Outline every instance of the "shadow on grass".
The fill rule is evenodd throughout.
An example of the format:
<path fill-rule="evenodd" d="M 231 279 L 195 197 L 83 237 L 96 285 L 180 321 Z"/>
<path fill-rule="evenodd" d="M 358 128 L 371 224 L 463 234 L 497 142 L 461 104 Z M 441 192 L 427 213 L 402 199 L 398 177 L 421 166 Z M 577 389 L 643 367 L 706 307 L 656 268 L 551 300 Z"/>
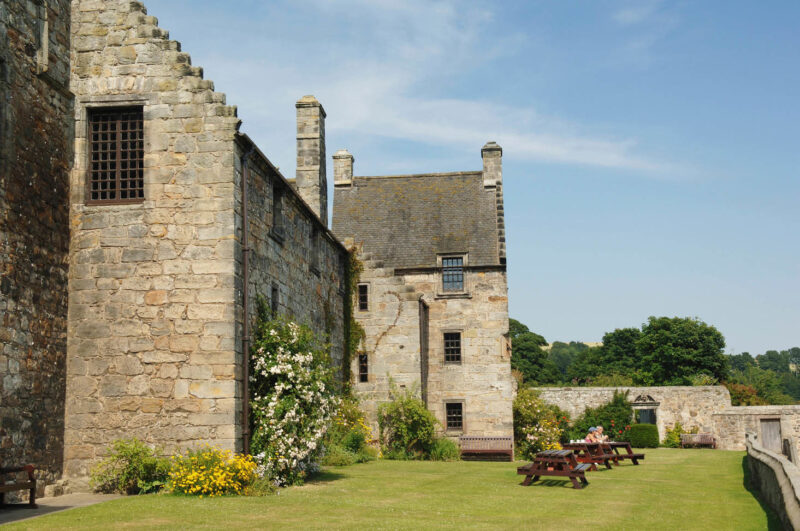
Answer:
<path fill-rule="evenodd" d="M 567 488 L 575 490 L 572 483 L 569 479 L 564 480 L 554 479 L 549 479 L 541 480 L 541 479 L 525 487 L 528 488 L 542 487 L 557 488 L 555 487 Z M 585 488 L 589 485 L 584 485 Z M 519 483 L 522 485 L 522 482 Z"/>
<path fill-rule="evenodd" d="M 312 475 L 305 483 L 310 485 L 311 484 L 316 484 L 327 483 L 346 478 L 346 475 L 335 471 L 328 468 L 326 468 Z"/>
<path fill-rule="evenodd" d="M 768 521 L 768 531 L 775 531 L 784 529 L 780 520 L 774 512 L 760 497 L 758 491 L 751 486 L 750 477 L 750 471 L 747 462 L 748 458 L 746 454 L 742 459 L 743 479 L 743 484 L 745 488 L 758 502 L 767 515 Z"/>

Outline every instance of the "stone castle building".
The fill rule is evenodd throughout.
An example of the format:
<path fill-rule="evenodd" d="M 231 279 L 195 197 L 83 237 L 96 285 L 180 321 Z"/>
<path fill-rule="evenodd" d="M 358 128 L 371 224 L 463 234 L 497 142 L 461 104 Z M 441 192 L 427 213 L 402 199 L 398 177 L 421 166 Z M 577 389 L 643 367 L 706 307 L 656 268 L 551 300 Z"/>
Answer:
<path fill-rule="evenodd" d="M 354 378 L 361 378 L 358 355 L 346 352 L 349 251 L 328 227 L 324 109 L 311 95 L 297 101 L 297 173 L 288 181 L 244 133 L 236 111 L 138 1 L 126 0 L 1 0 L 0 9 L 0 351 L 0 466 L 29 462 L 36 464 L 42 487 L 56 493 L 61 477 L 75 490 L 84 487 L 88 472 L 114 439 L 135 436 L 170 453 L 204 443 L 242 451 L 246 440 L 244 363 L 257 296 L 264 296 L 274 311 L 307 323 L 330 342 L 332 358 L 344 379 L 351 376 L 342 360 L 354 359 Z M 507 345 L 507 307 L 499 146 L 486 145 L 483 172 L 386 179 L 351 179 L 347 191 L 338 176 L 336 193 L 345 205 L 333 214 L 338 223 L 347 219 L 365 185 L 378 193 L 383 181 L 408 188 L 407 213 L 401 213 L 397 190 L 381 205 L 407 221 L 421 242 L 405 239 L 409 260 L 397 262 L 357 230 L 348 235 L 372 256 L 362 277 L 370 307 L 357 315 L 366 328 L 367 382 L 355 384 L 372 408 L 387 397 L 386 371 L 393 371 L 400 386 L 418 382 L 430 407 L 445 424 L 448 404 L 461 404 L 462 431 L 470 433 L 510 433 L 511 384 Z M 455 197 L 462 198 L 478 218 L 424 227 L 412 222 L 429 195 L 447 217 L 456 214 Z M 443 332 L 448 334 L 448 360 L 444 362 Z M 353 217 L 343 228 L 370 222 Z M 334 157 L 337 173 L 347 158 Z M 391 229 L 375 219 L 377 231 Z M 445 268 L 449 283 L 440 283 Z"/>
<path fill-rule="evenodd" d="M 366 333 L 361 352 L 351 361 L 356 389 L 374 425 L 379 404 L 390 399 L 390 386 L 418 388 L 424 401 L 443 426 L 446 435 L 512 435 L 513 427 L 511 406 L 515 389 L 510 366 L 510 345 L 508 339 L 508 302 L 502 185 L 502 148 L 492 141 L 482 148 L 483 167 L 482 171 L 372 177 L 353 176 L 354 156 L 343 150 L 335 153 L 333 231 L 349 245 L 357 248 L 364 267 L 357 289 L 356 317 Z"/>

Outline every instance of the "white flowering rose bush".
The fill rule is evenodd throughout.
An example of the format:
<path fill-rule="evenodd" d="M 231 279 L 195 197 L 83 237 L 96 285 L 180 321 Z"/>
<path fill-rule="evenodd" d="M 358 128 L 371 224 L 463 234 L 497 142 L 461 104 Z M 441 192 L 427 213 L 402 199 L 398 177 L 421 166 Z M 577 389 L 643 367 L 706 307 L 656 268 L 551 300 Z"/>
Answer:
<path fill-rule="evenodd" d="M 256 327 L 250 361 L 251 409 L 252 434 L 251 450 L 260 464 L 258 471 L 261 476 L 270 478 L 278 485 L 300 484 L 307 476 L 317 470 L 323 451 L 322 442 L 338 404 L 333 385 L 334 381 L 329 357 L 323 345 L 315 339 L 313 332 L 306 326 L 278 318 L 267 319 L 263 313 Z"/>

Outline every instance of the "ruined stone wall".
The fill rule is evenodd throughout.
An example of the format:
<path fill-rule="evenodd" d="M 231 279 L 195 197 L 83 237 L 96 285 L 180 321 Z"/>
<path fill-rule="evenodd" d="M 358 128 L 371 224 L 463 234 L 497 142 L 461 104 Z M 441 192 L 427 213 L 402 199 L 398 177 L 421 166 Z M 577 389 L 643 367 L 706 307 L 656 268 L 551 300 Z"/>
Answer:
<path fill-rule="evenodd" d="M 468 297 L 447 297 L 440 293 L 441 275 L 437 272 L 423 272 L 396 276 L 379 262 L 367 261 L 360 281 L 369 285 L 370 309 L 366 312 L 356 312 L 356 317 L 365 329 L 367 338 L 366 349 L 370 364 L 369 383 L 355 383 L 355 388 L 364 401 L 371 418 L 380 403 L 388 400 L 389 376 L 399 385 L 424 387 L 428 406 L 440 422 L 445 425 L 445 402 L 464 401 L 464 431 L 447 431 L 450 436 L 464 435 L 483 436 L 511 435 L 513 430 L 512 405 L 515 388 L 510 366 L 510 352 L 507 341 L 508 321 L 506 276 L 504 271 L 468 271 L 464 274 Z M 421 297 L 429 307 L 427 384 L 421 380 L 420 354 L 419 301 Z M 444 331 L 461 333 L 461 364 L 444 363 Z M 358 374 L 357 358 L 351 369 Z"/>
<path fill-rule="evenodd" d="M 61 475 L 63 449 L 67 298 L 66 286 L 69 236 L 68 191 L 72 148 L 72 95 L 68 92 L 70 7 L 67 0 L 4 2 L 0 3 L 0 466 L 36 465 L 40 491 Z"/>
<path fill-rule="evenodd" d="M 239 122 L 234 108 L 225 105 L 225 98 L 179 48 L 146 12 L 142 3 L 126 0 L 75 0 L 72 5 L 72 88 L 77 98 L 75 110 L 76 133 L 74 169 L 71 176 L 71 225 L 73 230 L 70 251 L 65 474 L 80 481 L 114 438 L 135 436 L 173 452 L 206 442 L 234 450 L 240 438 L 239 381 L 235 323 L 235 270 L 234 139 Z M 144 202 L 111 206 L 86 203 L 86 182 L 88 170 L 87 115 L 89 109 L 110 106 L 142 106 L 144 115 Z"/>
<path fill-rule="evenodd" d="M 319 338 L 325 338 L 331 345 L 331 358 L 340 376 L 344 349 L 344 325 L 345 267 L 348 253 L 311 209 L 299 198 L 294 190 L 259 152 L 250 157 L 248 185 L 250 266 L 249 286 L 251 306 L 249 311 L 252 319 L 256 314 L 256 298 L 260 295 L 281 314 L 310 326 Z M 237 203 L 240 204 L 241 155 L 249 148 L 243 141 L 237 145 L 236 167 L 237 173 Z M 278 230 L 273 224 L 273 214 L 275 207 L 275 186 L 280 189 L 282 221 Z M 277 288 L 277 301 L 272 302 L 273 286 Z M 235 255 L 239 260 L 241 253 L 238 249 Z M 242 223 L 237 218 L 237 227 Z M 242 269 L 238 263 L 237 272 Z M 237 284 L 242 285 L 239 277 Z"/>
<path fill-rule="evenodd" d="M 610 402 L 615 391 L 628 392 L 628 397 L 632 402 L 640 395 L 650 396 L 659 403 L 655 413 L 660 439 L 664 439 L 667 429 L 671 428 L 676 422 L 680 422 L 685 429 L 696 427 L 702 432 L 715 432 L 715 414 L 730 408 L 730 395 L 724 386 L 664 386 L 659 387 L 585 387 L 539 388 L 542 400 L 556 405 L 569 413 L 571 419 L 578 418 L 587 407 L 597 407 Z"/>

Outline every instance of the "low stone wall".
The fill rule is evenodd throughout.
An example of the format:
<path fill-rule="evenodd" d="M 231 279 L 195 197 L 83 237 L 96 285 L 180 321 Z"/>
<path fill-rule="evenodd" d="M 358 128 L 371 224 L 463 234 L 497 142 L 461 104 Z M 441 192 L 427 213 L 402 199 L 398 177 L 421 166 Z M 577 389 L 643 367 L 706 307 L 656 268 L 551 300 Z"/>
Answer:
<path fill-rule="evenodd" d="M 659 404 L 656 408 L 656 422 L 659 432 L 659 437 L 663 440 L 668 429 L 678 422 L 686 429 L 697 427 L 699 431 L 715 433 L 715 414 L 730 408 L 730 395 L 724 386 L 664 386 L 660 387 L 577 387 L 539 388 L 542 399 L 567 411 L 572 419 L 581 415 L 587 407 L 597 407 L 610 402 L 615 391 L 628 392 L 628 399 L 634 402 L 639 396 L 650 397 Z"/>
<path fill-rule="evenodd" d="M 790 437 L 796 441 L 800 440 L 800 406 L 794 405 L 753 406 L 730 407 L 713 415 L 714 432 L 718 440 L 718 448 L 733 450 L 745 450 L 745 433 L 761 434 L 761 421 L 769 419 L 780 420 L 780 430 L 782 438 Z"/>
<path fill-rule="evenodd" d="M 767 450 L 759 445 L 758 438 L 752 433 L 746 434 L 747 463 L 750 487 L 758 491 L 758 495 L 777 515 L 786 529 L 800 529 L 800 469 L 783 456 Z"/>

